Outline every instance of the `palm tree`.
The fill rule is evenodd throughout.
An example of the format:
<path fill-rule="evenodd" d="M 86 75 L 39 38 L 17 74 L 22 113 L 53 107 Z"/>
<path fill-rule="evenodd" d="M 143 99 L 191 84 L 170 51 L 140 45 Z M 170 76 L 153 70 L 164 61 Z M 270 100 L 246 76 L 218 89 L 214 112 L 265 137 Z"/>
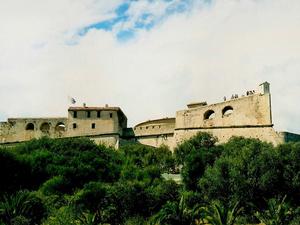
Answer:
<path fill-rule="evenodd" d="M 260 222 L 265 224 L 268 225 L 284 225 L 289 223 L 292 219 L 293 215 L 293 211 L 285 201 L 286 199 L 286 195 L 281 199 L 283 200 L 277 199 L 270 199 L 268 202 L 268 209 L 266 209 L 263 213 L 257 211 L 255 215 Z"/>
<path fill-rule="evenodd" d="M 23 216 L 28 215 L 31 209 L 31 201 L 34 197 L 27 191 L 20 191 L 15 194 L 16 195 L 8 196 L 4 195 L 3 200 L 0 204 L 0 217 L 5 224 L 11 224 L 12 222 L 15 218 L 19 218 L 20 216 L 25 217 Z"/>
<path fill-rule="evenodd" d="M 46 210 L 42 200 L 33 193 L 26 190 L 21 190 L 23 191 L 19 191 L 13 195 L 3 195 L 3 199 L 0 203 L 0 221 L 1 221 L 8 225 L 13 224 L 40 224 L 41 220 L 46 216 Z"/>
<path fill-rule="evenodd" d="M 236 219 L 243 209 L 243 208 L 239 207 L 239 202 L 236 202 L 231 208 L 230 206 L 226 204 L 221 204 L 220 202 L 216 202 L 211 205 L 212 206 L 204 207 L 202 206 L 195 208 L 194 213 L 196 215 L 200 215 L 197 217 L 201 218 L 197 220 L 197 224 L 202 224 L 221 225 L 234 225 Z"/>
<path fill-rule="evenodd" d="M 80 222 L 80 224 L 85 225 L 97 225 L 101 223 L 98 222 L 97 215 L 95 214 L 82 212 L 80 216 L 79 215 L 78 219 Z"/>
<path fill-rule="evenodd" d="M 187 206 L 184 197 L 182 196 L 179 202 L 167 202 L 157 214 L 152 218 L 152 222 L 151 224 L 155 225 L 159 225 L 164 224 L 164 225 L 168 224 L 177 225 L 186 225 L 193 224 L 193 217 L 192 210 L 187 208 Z"/>

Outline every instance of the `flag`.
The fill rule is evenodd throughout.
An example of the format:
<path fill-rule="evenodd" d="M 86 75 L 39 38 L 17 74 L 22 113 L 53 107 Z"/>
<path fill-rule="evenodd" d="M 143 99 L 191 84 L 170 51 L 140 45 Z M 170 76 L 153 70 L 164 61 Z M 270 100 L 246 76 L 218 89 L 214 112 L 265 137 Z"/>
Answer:
<path fill-rule="evenodd" d="M 70 97 L 68 97 L 71 104 L 75 104 L 76 102 L 76 100 L 72 97 L 68 96 Z"/>
<path fill-rule="evenodd" d="M 74 104 L 76 103 L 76 100 L 73 98 L 71 98 L 71 103 Z"/>

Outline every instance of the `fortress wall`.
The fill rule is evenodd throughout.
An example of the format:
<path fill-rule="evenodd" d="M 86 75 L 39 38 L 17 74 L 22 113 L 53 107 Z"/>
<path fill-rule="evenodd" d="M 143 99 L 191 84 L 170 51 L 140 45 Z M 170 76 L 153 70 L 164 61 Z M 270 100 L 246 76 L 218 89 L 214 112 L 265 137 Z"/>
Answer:
<path fill-rule="evenodd" d="M 173 137 L 175 125 L 175 118 L 162 118 L 164 119 L 151 120 L 141 123 L 135 126 L 133 130 L 135 138 L 136 141 L 142 144 L 151 146 L 156 147 L 158 147 L 162 145 L 166 145 L 173 149 L 174 145 L 174 139 Z"/>
<path fill-rule="evenodd" d="M 109 135 L 108 133 L 108 135 L 88 137 L 92 140 L 97 144 L 104 144 L 102 145 L 113 147 L 117 149 L 119 148 L 119 144 L 120 140 L 119 135 L 113 134 Z"/>
<path fill-rule="evenodd" d="M 52 138 L 64 137 L 66 132 L 63 126 L 67 126 L 67 118 L 19 118 L 15 119 L 11 118 L 6 122 L 2 122 L 0 126 L 0 143 L 6 143 L 26 141 L 35 138 L 39 138 L 46 135 Z"/>
<path fill-rule="evenodd" d="M 206 132 L 210 133 L 218 138 L 218 142 L 220 143 L 224 143 L 228 141 L 232 136 L 242 136 L 246 138 L 255 138 L 274 144 L 272 145 L 277 145 L 284 142 L 282 136 L 277 133 L 272 127 L 243 127 L 245 128 L 239 127 L 240 128 L 235 127 L 231 128 L 229 127 L 228 128 L 224 128 L 202 129 L 189 129 L 175 130 L 174 138 L 174 142 L 177 144 L 181 143 L 183 140 L 187 140 L 193 136 L 198 132 Z"/>
<path fill-rule="evenodd" d="M 105 108 L 97 107 L 95 111 L 89 109 L 91 114 L 87 116 L 86 108 L 78 107 L 77 115 L 75 119 L 73 116 L 74 111 L 69 111 L 69 115 L 68 118 L 12 118 L 5 122 L 0 123 L 0 143 L 12 143 L 26 141 L 35 138 L 39 138 L 43 136 L 47 136 L 51 138 L 76 137 L 81 137 L 85 136 L 95 140 L 96 143 L 104 143 L 110 146 L 118 147 L 119 141 L 119 136 L 122 132 L 123 126 L 127 127 L 127 119 L 120 109 L 115 107 Z M 75 123 L 77 127 L 73 127 Z M 100 111 L 100 114 L 97 112 Z"/>
<path fill-rule="evenodd" d="M 165 119 L 151 120 L 147 121 L 139 124 L 134 127 L 133 131 L 135 136 L 138 137 L 143 136 L 156 135 L 169 134 L 174 132 L 175 124 L 175 118 L 163 118 Z"/>
<path fill-rule="evenodd" d="M 163 144 L 168 146 L 172 151 L 179 144 L 195 135 L 199 132 L 206 132 L 210 133 L 218 138 L 218 143 L 224 143 L 228 141 L 232 136 L 241 136 L 247 138 L 255 138 L 271 143 L 276 146 L 277 145 L 283 143 L 287 141 L 285 138 L 286 134 L 285 135 L 278 133 L 271 127 L 229 127 L 225 128 L 200 129 L 189 129 L 175 130 L 174 136 L 172 133 L 165 135 L 153 135 L 145 136 L 147 135 L 136 137 L 136 139 L 139 143 L 155 147 L 158 147 Z"/>
<path fill-rule="evenodd" d="M 123 131 L 126 127 L 127 129 L 127 118 L 124 114 L 119 111 L 117 113 L 118 124 L 117 122 L 118 125 L 118 129 L 120 134 L 123 135 Z"/>
<path fill-rule="evenodd" d="M 272 125 L 271 111 L 270 94 L 255 94 L 230 100 L 215 104 L 182 110 L 176 113 L 176 129 L 181 128 L 198 128 L 213 127 L 232 126 L 255 125 Z M 227 115 L 223 115 L 223 111 L 227 107 L 231 107 L 233 110 L 231 114 Z M 214 112 L 214 118 L 205 118 L 206 115 L 210 110 Z"/>
<path fill-rule="evenodd" d="M 172 133 L 168 134 L 162 135 L 157 135 L 141 136 L 136 138 L 136 142 L 137 141 L 142 144 L 151 146 L 156 147 L 160 147 L 161 145 L 165 145 L 169 147 L 171 150 L 175 148 L 175 146 L 174 137 Z"/>
<path fill-rule="evenodd" d="M 35 138 L 39 138 L 46 135 L 52 138 L 73 137 L 87 137 L 93 140 L 97 143 L 101 143 L 118 148 L 121 136 L 123 142 L 133 141 L 137 141 L 143 144 L 158 147 L 163 144 L 168 146 L 173 150 L 178 143 L 191 137 L 200 131 L 205 132 L 210 132 L 219 139 L 219 143 L 227 142 L 233 136 L 241 136 L 249 138 L 255 138 L 272 143 L 275 145 L 289 141 L 300 141 L 300 135 L 293 134 L 286 132 L 279 133 L 275 132 L 272 125 L 270 90 L 269 83 L 265 82 L 259 86 L 257 94 L 251 91 L 251 95 L 245 96 L 214 104 L 208 105 L 204 102 L 189 104 L 187 109 L 176 112 L 176 118 L 166 118 L 146 121 L 137 125 L 133 128 L 127 128 L 127 119 L 125 115 L 119 107 L 88 107 L 84 103 L 83 107 L 70 107 L 68 110 L 68 118 L 12 118 L 5 122 L 0 123 L 0 144 L 12 144 L 16 142 L 26 141 Z"/>

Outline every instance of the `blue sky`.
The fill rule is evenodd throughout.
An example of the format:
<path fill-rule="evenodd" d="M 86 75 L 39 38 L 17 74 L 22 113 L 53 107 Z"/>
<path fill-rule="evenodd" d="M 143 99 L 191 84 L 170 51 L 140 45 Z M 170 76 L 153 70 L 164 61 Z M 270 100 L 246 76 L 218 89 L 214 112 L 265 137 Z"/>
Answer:
<path fill-rule="evenodd" d="M 115 36 L 119 42 L 130 40 L 135 37 L 136 32 L 143 30 L 151 30 L 157 25 L 168 19 L 168 17 L 173 16 L 176 14 L 181 14 L 188 13 L 193 7 L 196 2 L 202 2 L 205 4 L 210 4 L 211 0 L 203 0 L 199 1 L 191 0 L 160 0 L 162 1 L 147 0 L 143 1 L 145 6 L 150 6 L 156 4 L 160 2 L 164 3 L 164 8 L 160 13 L 156 13 L 150 9 L 143 8 L 138 16 L 130 14 L 129 12 L 132 5 L 137 4 L 138 1 L 134 0 L 126 0 L 114 9 L 114 16 L 109 19 L 98 21 L 96 23 L 90 24 L 80 29 L 77 33 L 81 36 L 85 35 L 92 29 L 111 31 L 117 26 L 121 27 L 116 31 Z M 123 27 L 121 26 L 125 24 L 130 21 L 132 22 L 131 26 Z"/>

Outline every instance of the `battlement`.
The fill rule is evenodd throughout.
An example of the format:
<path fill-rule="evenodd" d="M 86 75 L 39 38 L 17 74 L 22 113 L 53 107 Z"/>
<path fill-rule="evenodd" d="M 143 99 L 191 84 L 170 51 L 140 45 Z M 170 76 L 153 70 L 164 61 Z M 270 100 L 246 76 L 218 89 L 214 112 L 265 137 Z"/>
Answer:
<path fill-rule="evenodd" d="M 68 117 L 61 117 L 53 118 L 49 117 L 41 118 L 10 118 L 5 122 L 0 123 L 0 143 L 11 143 L 27 141 L 33 138 L 39 138 L 45 136 L 53 138 L 74 137 L 80 137 L 84 136 L 106 144 L 112 145 L 117 147 L 119 140 L 119 138 L 122 134 L 123 129 L 127 127 L 127 118 L 119 107 L 70 107 L 68 110 Z"/>
<path fill-rule="evenodd" d="M 186 109 L 177 111 L 175 119 L 166 130 L 151 129 L 151 123 L 162 122 L 161 128 L 165 125 L 162 120 L 154 120 L 141 123 L 135 126 L 134 131 L 136 135 L 136 139 L 140 142 L 147 145 L 158 146 L 163 143 L 172 149 L 178 144 L 194 135 L 199 131 L 211 133 L 218 138 L 219 142 L 226 142 L 233 136 L 240 136 L 252 138 L 257 138 L 261 140 L 273 143 L 275 145 L 290 140 L 300 140 L 300 136 L 296 134 L 290 135 L 286 133 L 277 133 L 273 128 L 271 105 L 270 83 L 264 82 L 257 87 L 256 90 L 250 90 L 241 95 L 233 94 L 228 100 L 225 96 L 221 102 L 210 104 L 206 102 L 197 102 L 188 104 Z M 169 134 L 164 136 L 165 133 Z M 174 128 L 172 133 L 173 126 Z"/>
<path fill-rule="evenodd" d="M 270 94 L 253 94 L 250 95 L 208 105 L 204 105 L 200 107 L 189 108 L 184 110 L 177 111 L 176 116 L 176 129 L 199 128 L 221 127 L 236 126 L 272 126 L 271 109 Z"/>
<path fill-rule="evenodd" d="M 169 134 L 174 132 L 175 124 L 175 118 L 161 118 L 163 119 L 149 120 L 136 125 L 133 130 L 136 137 L 141 136 L 141 135 L 144 136 L 149 135 L 147 136 L 156 135 L 162 135 Z"/>
<path fill-rule="evenodd" d="M 177 111 L 175 117 L 150 120 L 142 122 L 131 128 L 127 128 L 127 117 L 119 107 L 99 107 L 75 106 L 68 108 L 68 117 L 46 118 L 10 118 L 5 122 L 0 122 L 0 144 L 6 144 L 25 141 L 35 138 L 46 136 L 53 138 L 74 137 L 88 137 L 94 140 L 98 143 L 102 143 L 113 146 L 117 148 L 120 142 L 136 141 L 146 145 L 157 147 L 163 144 L 168 146 L 172 149 L 178 144 L 194 135 L 199 131 L 211 133 L 218 138 L 219 142 L 227 142 L 231 136 L 240 136 L 254 138 L 273 143 L 275 145 L 285 142 L 290 141 L 300 140 L 300 135 L 285 132 L 277 133 L 273 128 L 271 105 L 270 83 L 264 82 L 255 90 L 246 91 L 244 95 L 239 96 L 236 94 L 232 95 L 230 99 L 224 98 L 222 102 L 211 104 L 204 102 L 191 103 L 187 105 L 187 109 Z"/>

